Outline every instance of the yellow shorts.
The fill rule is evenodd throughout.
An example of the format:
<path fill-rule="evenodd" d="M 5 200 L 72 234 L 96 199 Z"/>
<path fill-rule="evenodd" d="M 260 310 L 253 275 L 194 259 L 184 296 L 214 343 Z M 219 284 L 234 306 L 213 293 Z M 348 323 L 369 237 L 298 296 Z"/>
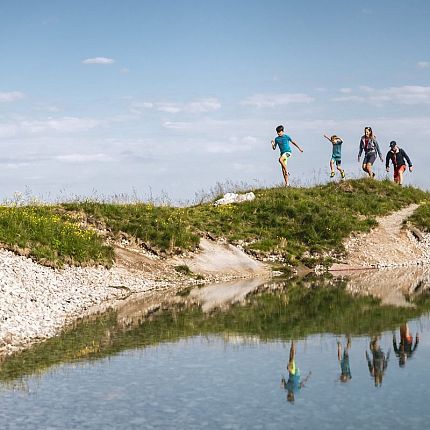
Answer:
<path fill-rule="evenodd" d="M 282 154 L 281 153 L 280 160 L 281 161 L 286 165 L 287 165 L 287 161 L 290 156 L 291 156 L 291 152 L 286 152 Z"/>

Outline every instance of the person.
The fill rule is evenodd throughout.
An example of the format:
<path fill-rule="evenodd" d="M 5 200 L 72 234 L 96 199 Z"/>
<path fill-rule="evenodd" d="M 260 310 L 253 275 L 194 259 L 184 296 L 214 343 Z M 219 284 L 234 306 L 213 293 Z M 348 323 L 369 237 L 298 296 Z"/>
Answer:
<path fill-rule="evenodd" d="M 350 336 L 347 336 L 347 342 L 346 346 L 343 351 L 343 356 L 342 353 L 342 346 L 339 340 L 337 343 L 338 360 L 340 365 L 341 371 L 340 378 L 339 378 L 341 382 L 347 382 L 352 379 L 351 371 L 350 367 L 349 358 L 349 351 L 351 347 L 351 340 Z"/>
<path fill-rule="evenodd" d="M 330 168 L 331 172 L 330 177 L 331 178 L 335 177 L 334 164 L 336 164 L 337 169 L 340 173 L 342 179 L 345 179 L 345 173 L 341 166 L 341 146 L 343 141 L 339 136 L 333 135 L 330 137 L 324 134 L 324 137 L 329 140 L 332 144 L 332 155 L 330 161 Z"/>
<path fill-rule="evenodd" d="M 403 181 L 403 174 L 406 169 L 406 160 L 409 167 L 409 171 L 412 172 L 413 170 L 413 166 L 409 157 L 403 149 L 398 147 L 396 141 L 391 141 L 389 145 L 390 149 L 386 156 L 386 171 L 389 172 L 389 162 L 391 159 L 394 169 L 394 181 L 402 187 Z"/>
<path fill-rule="evenodd" d="M 370 178 L 374 178 L 375 174 L 372 170 L 373 164 L 378 154 L 382 163 L 383 161 L 382 155 L 377 141 L 374 135 L 371 127 L 365 127 L 364 132 L 365 134 L 361 137 L 360 142 L 358 157 L 358 162 L 360 162 L 361 155 L 364 150 L 364 156 L 362 166 L 363 171 L 367 173 Z"/>
<path fill-rule="evenodd" d="M 287 161 L 291 154 L 291 148 L 290 143 L 297 147 L 300 152 L 304 152 L 302 148 L 286 134 L 284 134 L 284 127 L 281 125 L 275 128 L 278 135 L 275 139 L 271 141 L 272 149 L 275 150 L 277 145 L 279 147 L 280 151 L 279 163 L 281 164 L 282 172 L 285 183 L 285 186 L 289 187 L 289 175 L 287 167 Z"/>
<path fill-rule="evenodd" d="M 366 357 L 370 374 L 374 379 L 375 387 L 381 386 L 382 384 L 383 377 L 388 366 L 388 362 L 390 354 L 390 350 L 386 355 L 382 350 L 379 344 L 378 336 L 374 336 L 370 342 L 370 348 L 372 355 L 372 360 L 370 357 L 366 349 L 365 353 Z"/>
<path fill-rule="evenodd" d="M 296 366 L 295 359 L 296 347 L 294 341 L 291 341 L 288 366 L 287 365 L 288 375 L 288 380 L 283 376 L 281 380 L 281 385 L 287 392 L 287 400 L 293 404 L 295 400 L 295 394 L 303 387 L 310 376 L 311 372 L 305 377 L 302 382 L 301 377 L 300 369 Z"/>
<path fill-rule="evenodd" d="M 398 347 L 395 334 L 393 332 L 393 345 L 394 351 L 396 355 L 399 359 L 399 366 L 404 367 L 408 358 L 411 358 L 413 354 L 416 350 L 418 346 L 419 342 L 419 335 L 420 334 L 416 333 L 415 342 L 414 346 L 414 340 L 409 330 L 408 324 L 406 322 L 400 326 L 400 339 Z"/>

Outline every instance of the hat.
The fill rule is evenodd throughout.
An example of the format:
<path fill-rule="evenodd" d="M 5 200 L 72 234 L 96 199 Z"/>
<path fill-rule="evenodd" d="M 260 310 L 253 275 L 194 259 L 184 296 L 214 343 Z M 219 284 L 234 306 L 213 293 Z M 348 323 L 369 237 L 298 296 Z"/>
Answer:
<path fill-rule="evenodd" d="M 397 141 L 391 141 L 389 145 L 390 147 L 391 148 L 392 148 L 397 145 L 396 142 Z"/>

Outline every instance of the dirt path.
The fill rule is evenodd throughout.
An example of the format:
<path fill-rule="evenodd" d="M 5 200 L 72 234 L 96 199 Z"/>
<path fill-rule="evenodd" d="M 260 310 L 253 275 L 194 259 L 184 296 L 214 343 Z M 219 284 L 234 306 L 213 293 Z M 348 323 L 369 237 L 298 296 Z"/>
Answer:
<path fill-rule="evenodd" d="M 347 256 L 344 262 L 332 266 L 331 270 L 350 270 L 368 268 L 372 268 L 400 266 L 410 266 L 422 263 L 425 257 L 423 249 L 417 245 L 417 242 L 411 238 L 411 233 L 402 228 L 404 220 L 413 214 L 419 205 L 413 204 L 387 216 L 377 218 L 378 226 L 368 233 L 358 234 L 347 239 L 344 245 L 347 252 Z"/>

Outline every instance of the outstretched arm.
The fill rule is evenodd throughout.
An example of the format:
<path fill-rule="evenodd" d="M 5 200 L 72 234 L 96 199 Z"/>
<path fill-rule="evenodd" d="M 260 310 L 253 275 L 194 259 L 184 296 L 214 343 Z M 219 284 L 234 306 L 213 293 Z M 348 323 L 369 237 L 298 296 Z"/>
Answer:
<path fill-rule="evenodd" d="M 324 134 L 324 137 L 331 142 L 331 141 L 330 137 Z"/>
<path fill-rule="evenodd" d="M 291 143 L 295 146 L 296 146 L 299 151 L 302 152 L 303 152 L 303 150 L 295 141 L 291 140 Z"/>

